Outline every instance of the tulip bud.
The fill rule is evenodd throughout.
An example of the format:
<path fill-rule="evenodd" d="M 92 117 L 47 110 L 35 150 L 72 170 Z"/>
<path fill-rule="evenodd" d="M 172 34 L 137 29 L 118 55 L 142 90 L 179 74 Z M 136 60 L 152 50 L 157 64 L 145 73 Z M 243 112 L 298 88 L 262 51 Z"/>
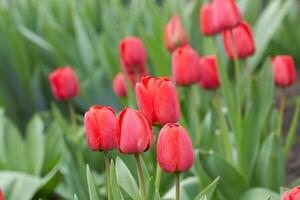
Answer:
<path fill-rule="evenodd" d="M 1 189 L 0 190 L 0 200 L 4 200 L 4 196 Z"/>
<path fill-rule="evenodd" d="M 120 56 L 121 65 L 124 71 L 129 74 L 141 73 L 145 73 L 146 69 L 147 53 L 143 43 L 142 40 L 137 37 L 133 36 L 129 36 L 121 41 L 119 46 Z"/>
<path fill-rule="evenodd" d="M 151 148 L 153 140 L 153 133 L 152 128 L 145 116 L 140 112 L 136 110 L 128 108 L 124 108 L 121 112 L 118 119 L 117 128 L 117 144 L 119 149 L 121 153 L 128 154 L 135 154 L 144 152 Z"/>
<path fill-rule="evenodd" d="M 125 97 L 127 96 L 127 92 L 125 79 L 123 74 L 122 73 L 118 73 L 115 77 L 113 81 L 113 88 L 114 92 L 116 95 L 117 96 L 121 97 Z"/>
<path fill-rule="evenodd" d="M 295 71 L 295 65 L 292 57 L 287 55 L 278 55 L 272 59 L 273 69 L 275 83 L 277 87 L 286 87 L 290 86 L 294 83 L 296 78 Z"/>
<path fill-rule="evenodd" d="M 49 79 L 54 96 L 59 100 L 68 100 L 78 95 L 80 89 L 78 80 L 76 75 L 72 68 L 69 66 L 65 67 L 59 68 L 53 72 L 49 75 Z"/>
<path fill-rule="evenodd" d="M 201 68 L 201 78 L 199 83 L 202 88 L 206 90 L 213 90 L 219 87 L 220 85 L 220 83 L 218 73 L 217 60 L 215 56 L 207 56 L 201 59 L 200 58 Z"/>
<path fill-rule="evenodd" d="M 84 120 L 85 129 L 88 145 L 91 150 L 106 151 L 111 150 L 116 147 L 116 129 L 117 119 L 116 117 L 113 109 L 109 107 L 105 106 L 93 106 L 85 113 Z"/>
<path fill-rule="evenodd" d="M 238 8 L 234 0 L 213 0 L 212 4 L 213 14 L 213 22 L 215 29 L 219 31 L 219 33 L 227 29 L 231 29 L 239 25 L 242 21 L 242 17 Z"/>
<path fill-rule="evenodd" d="M 300 198 L 300 186 L 298 186 L 294 188 L 290 191 L 289 192 L 285 192 L 283 195 L 283 198 L 281 199 L 286 200 L 299 200 Z"/>
<path fill-rule="evenodd" d="M 172 58 L 172 70 L 173 76 L 178 86 L 179 85 L 189 85 L 198 82 L 200 79 L 200 66 L 199 57 L 196 51 L 192 49 L 189 45 L 187 45 L 179 48 L 173 53 Z"/>
<path fill-rule="evenodd" d="M 150 123 L 163 125 L 170 122 L 177 122 L 180 117 L 180 107 L 177 92 L 175 87 L 173 83 L 169 79 L 165 78 L 153 78 L 149 76 L 142 78 L 141 82 L 136 84 L 135 88 L 138 105 L 141 112 L 146 116 Z"/>
<path fill-rule="evenodd" d="M 166 26 L 164 30 L 164 39 L 165 47 L 170 51 L 168 52 L 173 52 L 175 49 L 188 43 L 188 37 L 181 23 L 180 18 L 176 15 L 174 16 L 173 16 Z"/>
<path fill-rule="evenodd" d="M 223 33 L 223 39 L 226 52 L 228 56 L 232 59 L 234 58 L 234 48 L 235 48 L 238 58 L 245 58 L 250 56 L 254 54 L 255 52 L 255 44 L 252 32 L 248 24 L 244 21 L 241 25 L 231 30 L 225 30 Z M 232 30 L 232 35 L 231 33 Z"/>
<path fill-rule="evenodd" d="M 177 124 L 167 123 L 161 130 L 158 137 L 157 142 L 157 160 L 161 168 L 167 172 L 172 173 L 180 172 L 184 172 L 191 168 L 193 164 L 194 160 L 194 153 L 192 143 L 185 129 L 181 126 Z"/>
<path fill-rule="evenodd" d="M 212 5 L 210 4 L 204 4 L 201 8 L 199 18 L 200 16 L 200 31 L 201 31 L 203 35 L 208 36 L 213 35 L 219 32 L 215 27 L 213 21 L 213 12 Z"/>

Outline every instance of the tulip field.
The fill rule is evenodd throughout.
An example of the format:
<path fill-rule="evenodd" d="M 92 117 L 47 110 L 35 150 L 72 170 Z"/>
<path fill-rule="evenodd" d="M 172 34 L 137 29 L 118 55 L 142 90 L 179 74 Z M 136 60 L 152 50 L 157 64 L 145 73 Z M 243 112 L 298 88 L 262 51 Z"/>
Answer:
<path fill-rule="evenodd" d="M 296 0 L 94 0 L 0 0 L 0 200 L 206 200 L 300 200 L 300 94 L 298 85 L 300 60 L 300 3 Z"/>

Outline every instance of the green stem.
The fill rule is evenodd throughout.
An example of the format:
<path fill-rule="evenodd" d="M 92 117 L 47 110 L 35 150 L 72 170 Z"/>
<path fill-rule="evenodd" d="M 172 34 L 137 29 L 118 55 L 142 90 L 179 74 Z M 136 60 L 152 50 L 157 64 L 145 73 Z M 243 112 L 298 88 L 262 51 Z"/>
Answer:
<path fill-rule="evenodd" d="M 68 103 L 69 114 L 70 116 L 71 125 L 72 123 L 73 128 L 75 128 L 76 124 L 76 115 L 74 107 L 71 102 L 70 100 Z"/>
<path fill-rule="evenodd" d="M 180 172 L 176 173 L 176 200 L 180 200 L 180 173 L 178 173 Z"/>
<path fill-rule="evenodd" d="M 156 168 L 156 172 L 155 187 L 158 192 L 160 187 L 161 173 L 161 169 L 158 163 L 157 164 Z"/>
<path fill-rule="evenodd" d="M 107 191 L 108 200 L 112 200 L 112 193 L 110 179 L 110 163 L 107 151 L 104 151 L 105 168 L 106 174 Z"/>
<path fill-rule="evenodd" d="M 140 154 L 135 154 L 136 164 L 137 162 L 138 175 L 139 179 L 140 195 L 140 199 L 142 200 L 146 200 L 145 186 L 144 179 L 142 171 L 141 161 L 140 156 Z"/>
<path fill-rule="evenodd" d="M 285 91 L 283 87 L 280 91 L 280 106 L 279 110 L 280 114 L 280 130 L 278 132 L 278 136 L 280 137 L 283 131 L 283 124 L 284 126 L 283 122 L 284 118 L 285 104 L 286 104 L 285 101 L 286 101 L 285 96 Z"/>

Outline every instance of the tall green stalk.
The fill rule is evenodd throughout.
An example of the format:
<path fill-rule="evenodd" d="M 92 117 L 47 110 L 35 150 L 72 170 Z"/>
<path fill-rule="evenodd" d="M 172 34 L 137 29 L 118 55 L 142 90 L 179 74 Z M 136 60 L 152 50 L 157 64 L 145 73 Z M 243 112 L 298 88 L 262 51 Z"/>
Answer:
<path fill-rule="evenodd" d="M 145 200 L 147 199 L 146 196 L 145 187 L 144 178 L 143 176 L 141 163 L 140 154 L 135 154 L 135 157 L 137 165 L 138 174 L 139 182 L 140 194 L 140 198 L 141 200 Z"/>
<path fill-rule="evenodd" d="M 180 173 L 178 173 L 180 172 L 176 173 L 176 200 L 180 200 Z"/>
<path fill-rule="evenodd" d="M 107 191 L 108 200 L 112 200 L 111 182 L 110 175 L 110 163 L 107 151 L 104 151 L 105 168 L 106 174 Z"/>

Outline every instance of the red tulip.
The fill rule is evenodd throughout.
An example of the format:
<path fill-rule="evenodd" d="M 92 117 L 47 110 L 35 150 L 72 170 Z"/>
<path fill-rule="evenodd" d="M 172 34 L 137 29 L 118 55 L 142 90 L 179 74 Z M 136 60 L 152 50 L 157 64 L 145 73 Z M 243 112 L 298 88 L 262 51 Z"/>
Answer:
<path fill-rule="evenodd" d="M 76 75 L 72 68 L 69 66 L 65 67 L 59 68 L 53 72 L 49 75 L 49 79 L 54 96 L 59 100 L 68 100 L 78 95 L 80 89 L 78 80 Z"/>
<path fill-rule="evenodd" d="M 287 192 L 286 191 L 283 195 L 283 200 L 300 200 L 300 186 L 293 188 L 291 191 Z"/>
<path fill-rule="evenodd" d="M 4 200 L 4 196 L 1 189 L 0 190 L 0 200 Z"/>
<path fill-rule="evenodd" d="M 287 55 L 279 55 L 275 57 L 274 57 L 272 61 L 273 67 L 274 77 L 275 83 L 277 87 L 287 87 L 291 85 L 295 82 L 296 77 L 295 72 L 295 65 L 292 57 Z"/>
<path fill-rule="evenodd" d="M 117 144 L 119 149 L 121 153 L 128 154 L 134 154 L 141 153 L 148 150 L 152 146 L 153 138 L 153 133 L 152 128 L 145 116 L 140 112 L 136 110 L 128 108 L 124 108 L 121 112 L 118 119 L 117 128 Z"/>
<path fill-rule="evenodd" d="M 206 90 L 212 90 L 217 88 L 221 85 L 220 84 L 218 73 L 217 60 L 215 56 L 207 56 L 201 59 L 200 58 L 201 68 L 201 78 L 199 83 L 202 88 Z"/>
<path fill-rule="evenodd" d="M 208 35 L 213 35 L 219 32 L 215 27 L 213 21 L 213 12 L 212 5 L 210 4 L 204 4 L 201 8 L 199 18 L 200 16 L 200 31 L 201 31 L 203 35 L 210 36 Z"/>
<path fill-rule="evenodd" d="M 133 36 L 129 36 L 121 41 L 119 47 L 120 55 L 121 65 L 126 73 L 130 74 L 141 73 L 145 73 L 146 69 L 147 53 L 143 43 L 142 40 L 137 37 Z"/>
<path fill-rule="evenodd" d="M 194 160 L 194 153 L 192 143 L 185 129 L 178 124 L 168 123 L 162 129 L 159 134 L 157 142 L 157 160 L 161 168 L 166 171 L 172 173 L 178 172 L 182 172 L 186 171 L 192 167 Z"/>
<path fill-rule="evenodd" d="M 180 107 L 177 92 L 175 87 L 173 83 L 169 79 L 165 78 L 153 78 L 148 76 L 143 78 L 142 78 L 141 82 L 136 84 L 135 88 L 138 105 L 141 112 L 146 116 L 150 123 L 158 124 L 163 125 L 170 122 L 177 122 L 180 117 Z"/>
<path fill-rule="evenodd" d="M 219 33 L 227 29 L 231 29 L 241 24 L 242 20 L 242 17 L 238 8 L 234 0 L 213 0 L 212 4 L 213 14 L 213 23 L 215 27 L 219 32 Z"/>
<path fill-rule="evenodd" d="M 117 119 L 116 117 L 113 109 L 109 107 L 105 106 L 93 106 L 85 113 L 84 120 L 85 129 L 88 145 L 91 150 L 106 151 L 111 150 L 116 147 L 116 129 Z"/>
<path fill-rule="evenodd" d="M 186 46 L 179 48 L 173 53 L 172 58 L 172 72 L 176 82 L 179 85 L 189 85 L 198 82 L 200 79 L 200 67 L 199 56 L 196 51 L 192 49 L 189 45 L 186 45 Z"/>
<path fill-rule="evenodd" d="M 164 41 L 166 48 L 170 51 L 168 52 L 173 52 L 175 49 L 188 43 L 188 37 L 181 23 L 180 18 L 176 15 L 174 16 L 173 16 L 166 26 L 164 30 Z"/>
<path fill-rule="evenodd" d="M 254 54 L 255 52 L 255 44 L 252 32 L 248 24 L 244 21 L 241 25 L 231 30 L 227 30 L 223 32 L 223 39 L 226 52 L 228 56 L 232 59 L 234 58 L 234 48 L 235 48 L 238 58 L 245 58 L 250 56 Z M 232 35 L 231 33 L 232 30 Z"/>
<path fill-rule="evenodd" d="M 125 78 L 123 74 L 122 73 L 118 73 L 115 77 L 113 81 L 113 88 L 114 92 L 116 95 L 117 96 L 121 97 L 125 97 L 127 96 L 127 92 Z"/>

